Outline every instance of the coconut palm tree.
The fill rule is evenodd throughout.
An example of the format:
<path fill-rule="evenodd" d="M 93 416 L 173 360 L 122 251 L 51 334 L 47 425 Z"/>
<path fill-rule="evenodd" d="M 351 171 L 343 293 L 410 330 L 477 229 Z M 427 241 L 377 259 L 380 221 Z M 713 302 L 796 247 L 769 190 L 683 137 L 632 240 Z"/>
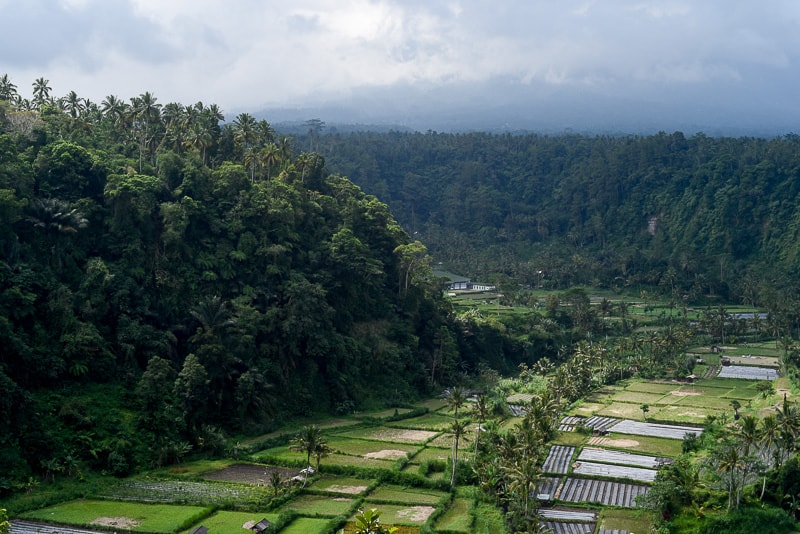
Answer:
<path fill-rule="evenodd" d="M 7 74 L 3 74 L 0 78 L 0 100 L 14 101 L 17 96 L 17 86 L 13 84 L 11 80 Z"/>
<path fill-rule="evenodd" d="M 320 444 L 324 442 L 320 428 L 315 425 L 308 425 L 303 427 L 300 433 L 296 438 L 292 439 L 292 445 L 290 445 L 290 449 L 294 451 L 305 452 L 307 455 L 307 459 L 306 463 L 307 467 L 311 466 L 310 460 L 312 456 L 316 451 Z"/>
<path fill-rule="evenodd" d="M 768 465 L 774 465 L 780 456 L 775 454 L 773 450 L 779 435 L 779 425 L 776 415 L 770 414 L 762 419 L 758 435 L 758 442 L 761 446 L 761 454 Z M 763 476 L 762 487 L 760 497 L 763 501 L 763 496 L 765 491 L 766 479 L 766 471 Z"/>
<path fill-rule="evenodd" d="M 50 96 L 52 89 L 49 85 L 49 81 L 40 76 L 33 84 L 33 103 L 37 109 L 41 108 L 46 103 Z"/>
<path fill-rule="evenodd" d="M 455 419 L 451 425 L 450 430 L 453 435 L 452 460 L 452 470 L 450 483 L 451 489 L 455 484 L 457 467 L 459 444 L 460 439 L 465 433 L 467 428 L 466 423 Z"/>
<path fill-rule="evenodd" d="M 260 150 L 259 159 L 266 168 L 266 177 L 269 181 L 271 174 L 271 169 L 281 162 L 279 148 L 274 143 L 270 143 Z"/>

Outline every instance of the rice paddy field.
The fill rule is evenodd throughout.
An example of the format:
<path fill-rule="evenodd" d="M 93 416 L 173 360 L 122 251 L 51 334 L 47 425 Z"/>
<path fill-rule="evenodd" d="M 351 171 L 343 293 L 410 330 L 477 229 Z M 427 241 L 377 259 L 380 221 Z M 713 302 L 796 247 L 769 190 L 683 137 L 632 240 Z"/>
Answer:
<path fill-rule="evenodd" d="M 120 482 L 97 491 L 96 499 L 74 501 L 26 513 L 25 520 L 52 522 L 84 528 L 112 528 L 120 532 L 187 533 L 200 524 L 219 534 L 247 532 L 243 529 L 264 518 L 282 524 L 278 534 L 332 534 L 347 521 L 352 521 L 360 508 L 380 509 L 382 523 L 416 529 L 426 524 L 433 532 L 460 533 L 502 531 L 502 515 L 498 509 L 465 496 L 464 489 L 449 493 L 449 475 L 441 470 L 450 465 L 453 436 L 448 432 L 454 420 L 443 399 L 435 398 L 411 408 L 379 410 L 336 419 L 320 426 L 332 452 L 321 459 L 321 472 L 295 484 L 289 493 L 281 493 L 268 485 L 274 472 L 287 484 L 305 463 L 306 453 L 289 449 L 289 439 L 297 431 L 271 434 L 273 438 L 282 438 L 285 443 L 257 451 L 246 459 L 191 462 Z M 633 512 L 636 497 L 647 492 L 660 462 L 679 456 L 685 429 L 698 429 L 710 417 L 732 412 L 731 402 L 738 401 L 741 413 L 756 413 L 775 403 L 777 396 L 765 400 L 757 388 L 757 381 L 731 378 L 708 378 L 692 382 L 631 380 L 603 388 L 573 406 L 567 415 L 579 418 L 558 432 L 550 446 L 545 477 L 538 491 L 557 507 L 605 507 L 591 524 L 607 530 L 646 531 L 650 523 Z M 459 458 L 470 461 L 475 441 L 474 423 L 469 425 L 467 433 L 459 440 Z M 591 418 L 600 425 L 594 435 L 578 430 Z M 511 429 L 523 419 L 520 415 L 500 422 L 501 428 Z M 435 461 L 437 469 L 421 477 L 421 466 Z M 413 486 L 400 483 L 391 477 L 406 476 L 416 481 Z M 529 393 L 511 397 L 523 407 L 530 397 Z M 750 352 L 737 357 L 752 359 L 756 347 L 748 347 Z M 142 502 L 145 496 L 162 504 Z M 548 520 L 567 529 L 557 518 Z"/>

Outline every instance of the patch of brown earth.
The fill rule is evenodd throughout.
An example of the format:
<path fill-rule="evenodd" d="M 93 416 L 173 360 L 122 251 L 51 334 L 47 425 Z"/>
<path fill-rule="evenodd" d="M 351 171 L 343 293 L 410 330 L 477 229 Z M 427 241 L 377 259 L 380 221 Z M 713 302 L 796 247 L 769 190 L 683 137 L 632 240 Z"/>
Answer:
<path fill-rule="evenodd" d="M 111 527 L 118 527 L 126 529 L 130 529 L 140 526 L 139 522 L 131 518 L 125 517 L 98 517 L 90 523 L 92 524 Z"/>
<path fill-rule="evenodd" d="M 364 454 L 364 458 L 381 459 L 392 459 L 394 460 L 408 457 L 406 451 L 388 449 Z"/>
<path fill-rule="evenodd" d="M 593 445 L 604 445 L 612 447 L 625 448 L 631 448 L 639 446 L 640 443 L 638 441 L 630 439 L 615 439 L 600 437 L 593 437 L 588 440 L 588 444 Z"/>
<path fill-rule="evenodd" d="M 435 508 L 431 506 L 414 506 L 409 508 L 398 511 L 396 515 L 400 518 L 407 518 L 415 522 L 425 522 L 428 518 L 435 510 Z"/>
<path fill-rule="evenodd" d="M 351 494 L 359 494 L 367 490 L 367 486 L 348 486 L 336 485 L 332 485 L 325 489 L 326 491 L 338 493 Z"/>
<path fill-rule="evenodd" d="M 417 443 L 426 441 L 434 437 L 439 434 L 438 432 L 419 430 L 409 430 L 398 429 L 394 430 L 384 430 L 373 434 L 371 438 L 375 439 L 389 441 L 408 442 Z"/>
<path fill-rule="evenodd" d="M 696 396 L 703 395 L 704 393 L 700 391 L 673 391 L 669 394 L 676 396 Z"/>

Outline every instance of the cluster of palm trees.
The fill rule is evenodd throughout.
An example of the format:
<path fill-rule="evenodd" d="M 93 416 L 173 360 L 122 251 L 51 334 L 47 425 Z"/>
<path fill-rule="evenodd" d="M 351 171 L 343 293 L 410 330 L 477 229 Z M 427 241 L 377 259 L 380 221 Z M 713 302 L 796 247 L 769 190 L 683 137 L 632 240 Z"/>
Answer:
<path fill-rule="evenodd" d="M 546 443 L 555 436 L 563 405 L 557 398 L 552 387 L 541 393 L 534 395 L 526 407 L 526 412 L 522 420 L 510 432 L 500 432 L 496 421 L 492 420 L 485 395 L 479 395 L 472 407 L 472 414 L 479 421 L 473 463 L 473 472 L 484 494 L 493 499 L 508 512 L 515 532 L 539 532 L 540 526 L 536 511 L 535 490 L 541 479 L 541 471 L 547 450 Z"/>
<path fill-rule="evenodd" d="M 306 469 L 311 468 L 311 458 L 314 457 L 316 462 L 316 470 L 319 471 L 321 459 L 331 453 L 332 449 L 328 444 L 324 437 L 320 428 L 316 425 L 308 425 L 303 427 L 300 433 L 291 441 L 290 450 L 296 451 L 305 452 L 307 456 L 306 463 Z"/>
<path fill-rule="evenodd" d="M 768 472 L 774 469 L 780 469 L 789 457 L 797 451 L 798 440 L 800 440 L 800 407 L 784 398 L 783 404 L 775 412 L 760 419 L 752 415 L 743 416 L 736 421 L 731 431 L 725 434 L 712 451 L 704 465 L 724 486 L 729 495 L 728 508 L 735 509 L 739 507 L 743 488 L 761 476 L 761 484 L 760 499 L 764 496 Z"/>
<path fill-rule="evenodd" d="M 203 165 L 207 164 L 210 149 L 220 144 L 226 135 L 232 140 L 232 147 L 248 170 L 253 181 L 259 178 L 269 179 L 276 171 L 289 162 L 293 154 L 290 137 L 278 136 L 268 121 L 259 120 L 247 113 L 241 113 L 228 125 L 221 128 L 220 123 L 225 121 L 225 116 L 217 104 L 205 105 L 201 102 L 186 106 L 173 102 L 162 105 L 152 93 L 145 92 L 126 101 L 115 95 L 108 95 L 98 104 L 80 97 L 74 90 L 59 98 L 53 97 L 48 79 L 40 78 L 33 83 L 33 98 L 23 98 L 7 74 L 0 76 L 0 101 L 10 102 L 13 112 L 37 114 L 47 108 L 61 111 L 73 121 L 72 130 L 76 124 L 82 124 L 87 129 L 104 124 L 111 130 L 110 134 L 116 142 L 132 143 L 138 150 L 140 173 L 147 158 L 156 166 L 158 150 L 169 149 L 179 154 L 185 150 L 197 150 Z M 301 154 L 294 163 L 301 173 L 301 180 L 305 180 L 305 174 L 316 163 L 312 154 Z"/>

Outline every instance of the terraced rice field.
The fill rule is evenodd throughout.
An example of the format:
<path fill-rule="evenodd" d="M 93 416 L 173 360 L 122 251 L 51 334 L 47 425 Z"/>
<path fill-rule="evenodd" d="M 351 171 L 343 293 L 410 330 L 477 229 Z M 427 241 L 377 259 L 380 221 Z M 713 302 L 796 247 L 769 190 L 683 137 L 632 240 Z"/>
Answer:
<path fill-rule="evenodd" d="M 582 450 L 577 460 L 593 462 L 599 462 L 620 465 L 626 465 L 651 469 L 655 469 L 664 463 L 664 459 L 652 456 L 640 455 L 618 451 L 614 451 L 587 447 Z"/>
<path fill-rule="evenodd" d="M 565 474 L 568 472 L 572 457 L 575 451 L 575 447 L 556 445 L 551 447 L 548 455 L 542 467 L 542 472 L 546 473 L 561 474 Z"/>
<path fill-rule="evenodd" d="M 673 425 L 641 422 L 628 420 L 623 420 L 608 430 L 617 433 L 677 439 L 682 440 L 687 433 L 698 435 L 701 433 L 702 429 L 695 427 L 679 425 Z"/>
<path fill-rule="evenodd" d="M 774 380 L 778 378 L 778 374 L 776 369 L 763 367 L 730 365 L 722 367 L 718 376 L 720 378 L 728 378 L 752 380 Z"/>
<path fill-rule="evenodd" d="M 42 523 L 20 520 L 14 520 L 11 525 L 10 534 L 107 534 L 109 531 L 104 531 L 76 528 L 60 525 L 51 525 Z"/>
<path fill-rule="evenodd" d="M 582 475 L 632 480 L 647 482 L 654 482 L 657 471 L 656 470 L 633 467 L 604 464 L 589 462 L 578 462 L 573 469 L 573 473 Z"/>
<path fill-rule="evenodd" d="M 635 500 L 637 496 L 645 494 L 649 491 L 649 486 L 641 484 L 626 483 L 603 480 L 576 478 L 567 478 L 560 490 L 559 499 L 568 502 L 595 502 L 609 506 L 632 507 L 636 506 Z"/>
<path fill-rule="evenodd" d="M 589 534 L 593 533 L 596 525 L 597 515 L 595 511 L 581 511 L 557 509 L 545 509 L 539 511 L 540 523 L 546 527 L 554 534 Z"/>
<path fill-rule="evenodd" d="M 573 523 L 548 521 L 539 522 L 546 527 L 553 534 L 590 534 L 594 531 L 595 523 Z"/>

